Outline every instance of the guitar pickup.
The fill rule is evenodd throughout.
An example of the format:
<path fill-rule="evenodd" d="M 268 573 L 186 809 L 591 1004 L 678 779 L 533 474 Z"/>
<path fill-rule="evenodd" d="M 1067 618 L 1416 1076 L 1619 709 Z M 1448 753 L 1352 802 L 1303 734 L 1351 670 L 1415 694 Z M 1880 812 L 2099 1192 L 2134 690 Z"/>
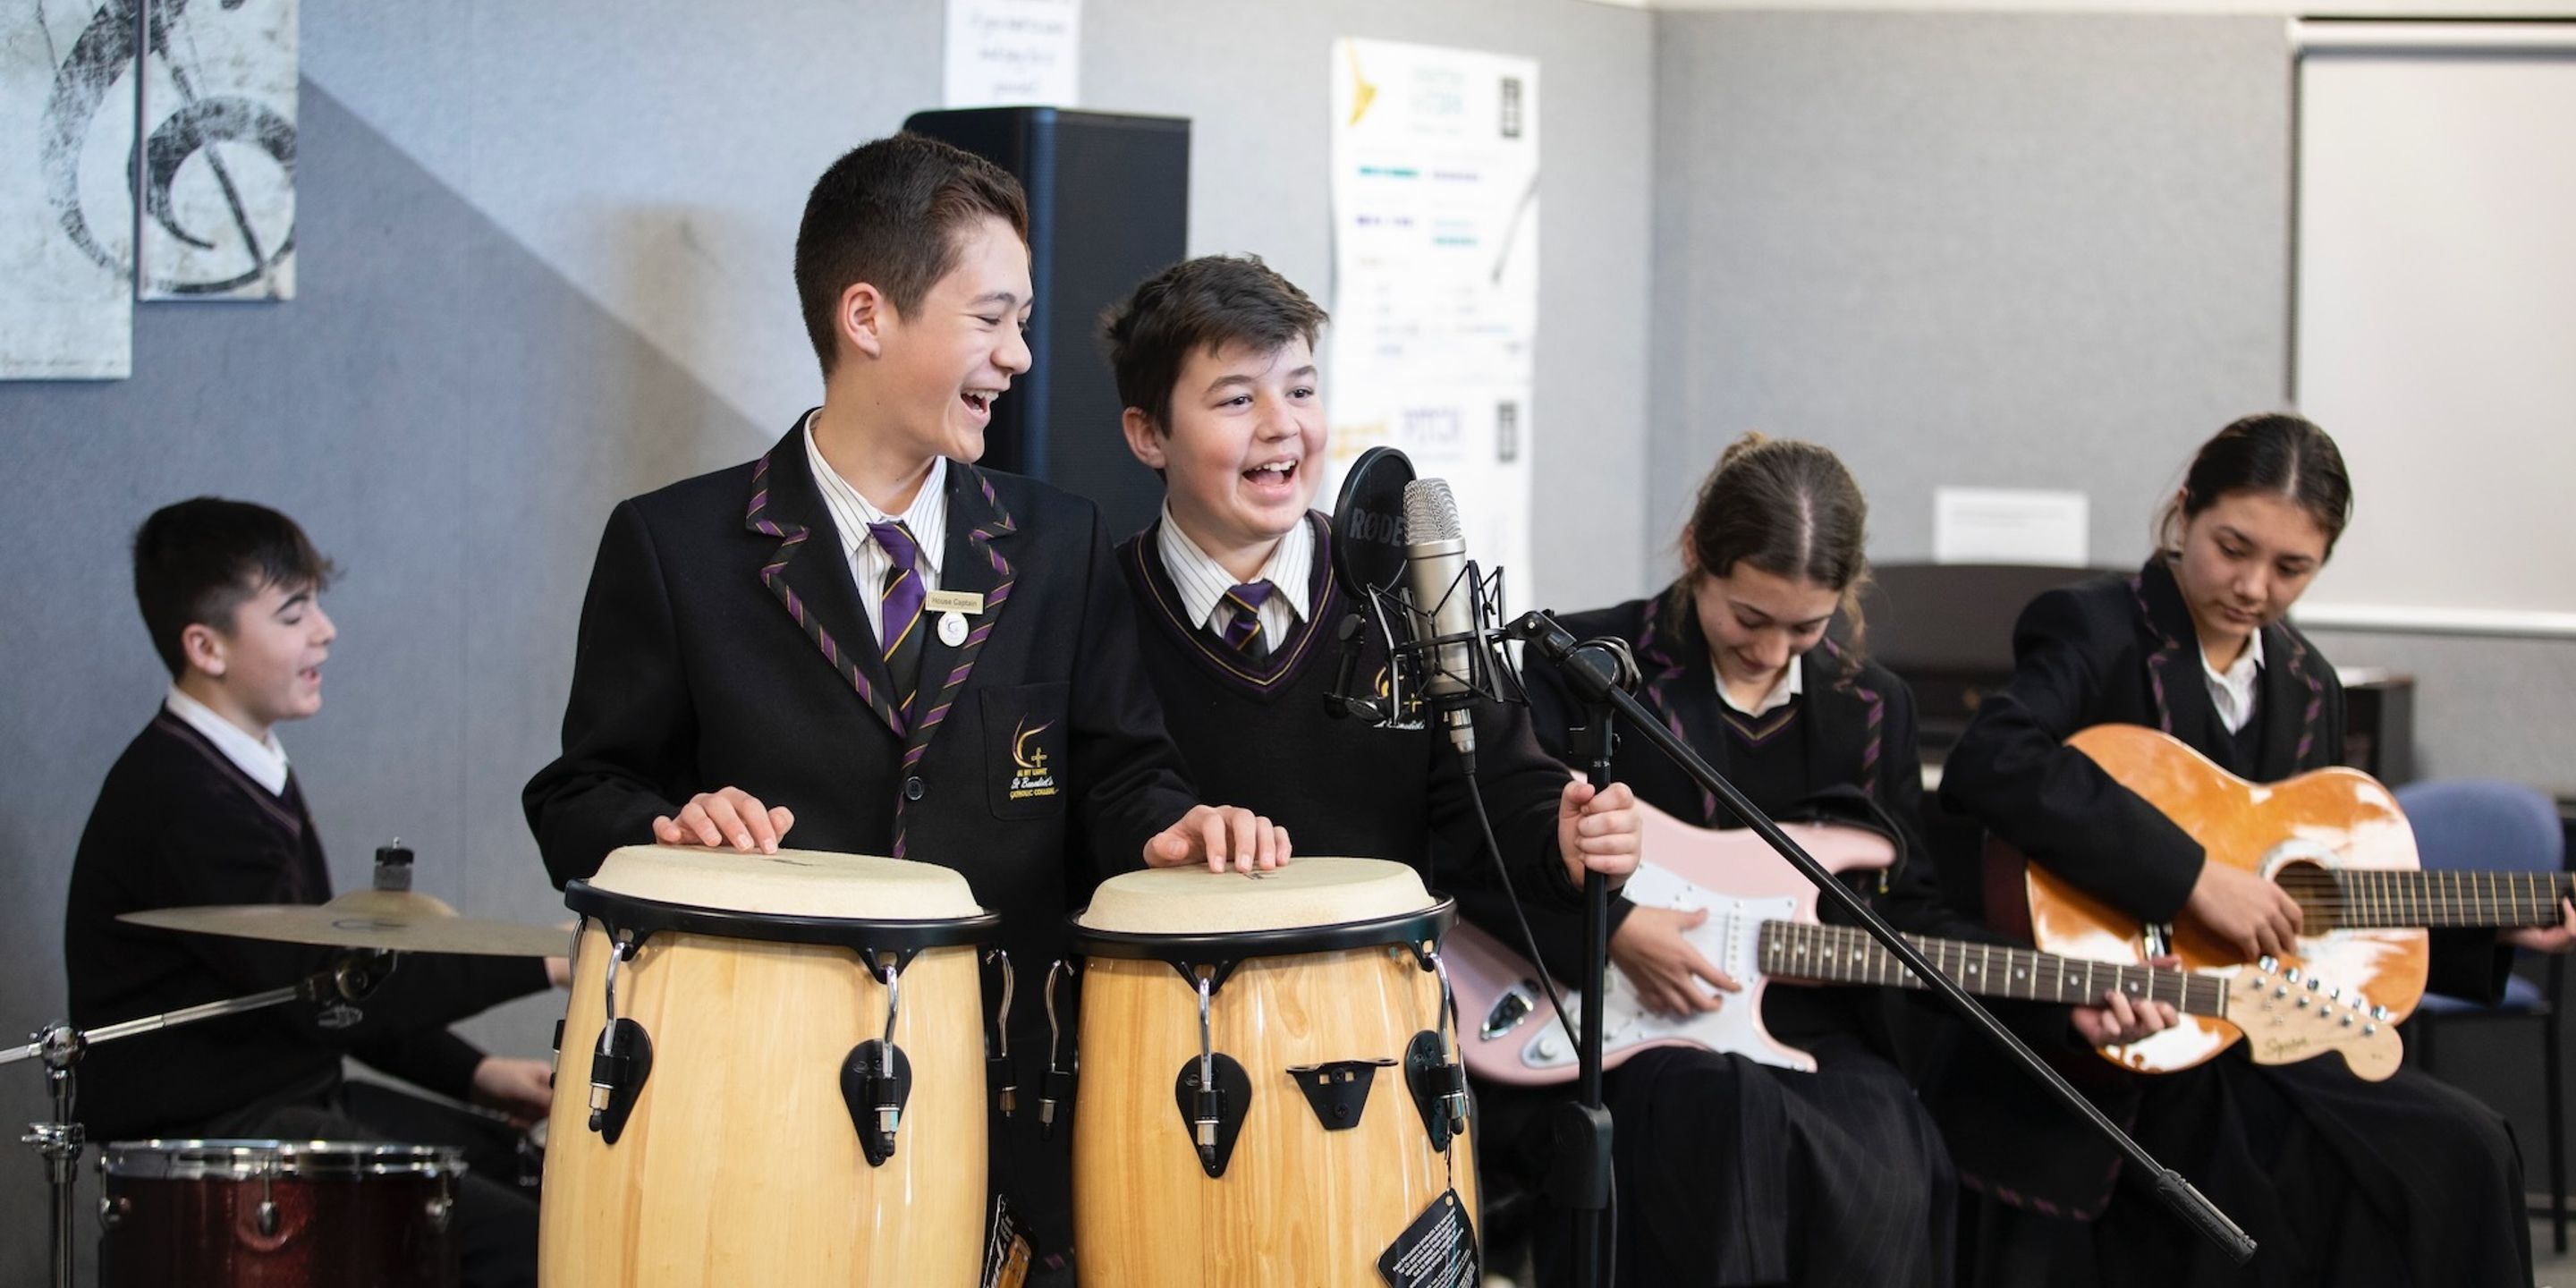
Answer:
<path fill-rule="evenodd" d="M 1511 1033 L 1536 1010 L 1537 981 L 1524 979 L 1502 993 L 1483 1018 L 1479 1031 L 1481 1039 L 1490 1041 Z"/>

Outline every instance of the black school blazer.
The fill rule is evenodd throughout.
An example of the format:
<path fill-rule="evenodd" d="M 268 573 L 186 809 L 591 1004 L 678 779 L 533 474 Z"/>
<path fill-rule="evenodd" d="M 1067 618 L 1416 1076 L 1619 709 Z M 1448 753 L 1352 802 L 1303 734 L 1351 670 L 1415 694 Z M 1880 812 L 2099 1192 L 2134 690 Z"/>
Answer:
<path fill-rule="evenodd" d="M 1943 799 L 2078 886 L 2144 921 L 2167 922 L 2180 912 L 2205 860 L 2200 844 L 2063 739 L 2093 724 L 2126 723 L 2156 728 L 2213 757 L 2228 735 L 2209 697 L 2191 616 L 2168 565 L 2158 556 L 2134 574 L 2102 577 L 2040 595 L 2021 614 L 2014 631 L 2016 670 L 2006 687 L 1988 696 L 1944 767 Z M 2021 1073 L 1978 1045 L 1962 1045 L 1953 1064 L 1927 1093 L 1967 1184 L 2011 1203 L 2089 1219 L 2109 1200 L 2121 1157 L 2068 1113 L 2042 1101 Z M 2269 782 L 2340 762 L 2345 726 L 2343 690 L 2331 665 L 2304 635 L 2285 623 L 2264 627 L 2265 662 L 2258 689 L 2263 726 L 2253 779 Z M 2471 998 L 2498 997 L 2510 959 L 2490 930 L 2434 932 L 2429 988 Z M 2071 1041 L 2042 1049 L 2117 1122 L 2135 1117 L 2139 1076 L 2124 1073 Z"/>
<path fill-rule="evenodd" d="M 962 872 L 985 907 L 998 911 L 1024 985 L 1062 948 L 1062 916 L 1099 875 L 1067 863 L 1067 829 L 1085 828 L 1108 870 L 1140 867 L 1142 845 L 1194 803 L 1138 659 L 1132 611 L 1095 505 L 1032 480 L 949 462 L 942 588 L 980 593 L 986 606 L 960 645 L 926 639 L 912 720 L 887 701 L 888 677 L 808 459 L 800 422 L 758 461 L 688 480 L 619 504 L 608 523 L 583 609 L 561 757 L 531 778 L 522 801 L 554 881 L 588 876 L 615 846 L 651 843 L 650 821 L 700 792 L 732 784 L 796 814 L 788 845 L 932 861 Z"/>

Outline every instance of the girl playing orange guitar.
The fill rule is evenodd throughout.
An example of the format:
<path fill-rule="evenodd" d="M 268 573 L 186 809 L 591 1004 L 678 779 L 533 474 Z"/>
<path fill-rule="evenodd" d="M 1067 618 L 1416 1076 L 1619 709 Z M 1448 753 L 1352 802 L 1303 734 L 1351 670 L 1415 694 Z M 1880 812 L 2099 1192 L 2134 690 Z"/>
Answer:
<path fill-rule="evenodd" d="M 2237 420 L 2202 447 L 2159 522 L 2158 551 L 2139 572 L 2046 593 L 2026 608 L 2014 631 L 2015 677 L 1987 700 L 1945 766 L 1944 798 L 2059 877 L 2143 923 L 2191 922 L 2250 956 L 2285 953 L 2299 929 L 2299 908 L 2278 885 L 2204 856 L 2197 841 L 2063 740 L 2093 724 L 2126 723 L 2161 729 L 2245 780 L 2268 783 L 2336 762 L 2344 739 L 2344 698 L 2333 667 L 2284 617 L 2329 556 L 2351 510 L 2351 488 L 2337 446 L 2314 423 L 2271 413 Z M 2336 1060 L 2258 1067 L 2240 1046 L 2186 1072 L 2141 1079 L 2100 1062 L 2087 1070 L 2107 1108 L 2133 1111 L 2135 1137 L 2242 1224 L 2261 1247 L 2252 1263 L 2238 1268 L 2142 1194 L 2112 1196 L 2117 1157 L 2057 1109 L 2032 1101 L 1967 1050 L 1935 1096 L 1963 1181 L 1997 1199 L 2043 1213 L 2093 1216 L 2091 1251 L 2101 1284 L 2284 1285 L 2528 1285 L 2531 1281 L 2521 1168 L 2505 1122 L 2478 1101 L 2410 1069 L 2384 1082 L 2361 1082 Z M 2434 933 L 2431 988 L 2484 998 L 2500 990 L 2506 959 L 2492 930 Z M 2533 947 L 2564 947 L 2568 930 L 2511 933 Z"/>
<path fill-rule="evenodd" d="M 1816 1072 L 1796 1072 L 1687 1046 L 1641 1051 L 1610 1072 L 1604 1088 L 1614 1116 L 1617 1282 L 1628 1285 L 1812 1284 L 1941 1285 L 1949 1283 L 1955 1190 L 1941 1140 L 1896 1064 L 1901 1018 L 1889 989 L 1770 988 L 1762 1016 L 1772 1035 L 1817 1057 Z M 1614 636 L 1631 642 L 1645 677 L 1638 696 L 1767 812 L 1805 814 L 1832 797 L 1861 818 L 1875 802 L 1900 832 L 1900 857 L 1893 871 L 1852 873 L 1853 885 L 1902 931 L 1992 941 L 1993 933 L 1945 908 L 1914 828 L 1921 797 L 1912 694 L 1894 675 L 1824 635 L 1864 576 L 1865 501 L 1842 462 L 1821 446 L 1748 435 L 1728 448 L 1705 484 L 1682 542 L 1686 571 L 1665 595 L 1562 619 L 1578 637 Z M 1706 915 L 1614 903 L 1613 960 L 1651 1007 L 1671 1013 L 1716 1010 L 1740 987 L 1683 936 Z M 1741 826 L 1721 805 L 1640 740 L 1627 738 L 1613 760 L 1613 777 L 1660 810 L 1701 827 Z M 1569 727 L 1584 718 L 1548 667 L 1527 668 L 1534 727 L 1544 747 L 1568 757 Z M 2076 1012 L 2087 1035 L 2129 1040 L 2170 1023 L 2118 999 Z M 1546 1237 L 1540 1239 L 1541 1282 L 1557 1282 Z M 2057 1036 L 2063 1007 L 2029 1017 Z"/>

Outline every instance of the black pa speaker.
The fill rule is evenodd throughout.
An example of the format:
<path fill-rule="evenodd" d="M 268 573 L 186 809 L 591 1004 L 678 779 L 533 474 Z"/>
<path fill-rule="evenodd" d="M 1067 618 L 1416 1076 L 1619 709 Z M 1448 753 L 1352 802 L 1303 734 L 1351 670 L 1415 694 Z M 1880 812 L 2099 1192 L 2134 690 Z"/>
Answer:
<path fill-rule="evenodd" d="M 1094 501 L 1103 511 L 1113 543 L 1151 524 L 1160 506 L 1162 482 L 1130 455 L 1119 429 L 1122 406 L 1098 336 L 1100 314 L 1142 280 L 1186 255 L 1190 123 L 1187 119 L 1099 113 L 1040 107 L 920 111 L 906 120 L 905 129 L 942 140 L 995 161 L 1018 179 L 1028 194 L 1034 304 L 1028 335 L 1034 365 L 995 406 L 982 465 L 1038 478 Z"/>

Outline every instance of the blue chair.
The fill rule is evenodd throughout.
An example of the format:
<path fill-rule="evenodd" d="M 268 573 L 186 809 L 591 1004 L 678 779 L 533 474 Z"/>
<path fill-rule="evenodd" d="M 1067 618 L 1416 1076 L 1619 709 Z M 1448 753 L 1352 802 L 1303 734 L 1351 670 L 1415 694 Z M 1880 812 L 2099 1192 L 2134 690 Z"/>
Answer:
<path fill-rule="evenodd" d="M 2565 867 L 2567 829 L 2550 797 L 2522 784 L 2485 780 L 2453 780 L 2411 784 L 2396 789 L 2397 798 L 2414 831 L 2421 865 L 2426 868 L 2557 872 Z M 2563 1255 L 2569 1246 L 2559 1014 L 2565 981 L 2565 954 L 2545 956 L 2540 967 L 2545 983 L 2537 983 L 2519 971 L 2510 976 L 2503 999 L 2494 1005 L 2427 993 L 2407 1025 L 2409 1047 L 2424 1070 L 2433 1072 L 2437 1030 L 2446 1024 L 2467 1022 L 2519 1021 L 2536 1028 L 2541 1042 L 2547 1126 L 2551 1216 L 2556 1250 Z"/>

